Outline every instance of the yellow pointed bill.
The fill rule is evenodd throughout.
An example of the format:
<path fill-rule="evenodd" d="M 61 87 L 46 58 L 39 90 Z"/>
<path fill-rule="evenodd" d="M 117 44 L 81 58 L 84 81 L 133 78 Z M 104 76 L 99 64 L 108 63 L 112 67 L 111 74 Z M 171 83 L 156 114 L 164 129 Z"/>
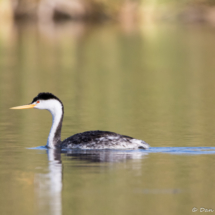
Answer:
<path fill-rule="evenodd" d="M 35 104 L 31 104 L 29 105 L 25 105 L 9 108 L 12 109 L 26 109 L 33 108 L 37 105 Z"/>

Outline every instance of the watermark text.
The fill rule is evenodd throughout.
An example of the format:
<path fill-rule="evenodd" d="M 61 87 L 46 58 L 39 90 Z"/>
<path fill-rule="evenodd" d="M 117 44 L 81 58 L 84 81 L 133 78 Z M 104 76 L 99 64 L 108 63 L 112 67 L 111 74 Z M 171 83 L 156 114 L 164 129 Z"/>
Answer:
<path fill-rule="evenodd" d="M 199 208 L 194 207 L 193 209 L 192 207 L 192 212 L 214 212 L 214 209 L 213 209 L 209 208 L 211 209 L 203 207 Z"/>

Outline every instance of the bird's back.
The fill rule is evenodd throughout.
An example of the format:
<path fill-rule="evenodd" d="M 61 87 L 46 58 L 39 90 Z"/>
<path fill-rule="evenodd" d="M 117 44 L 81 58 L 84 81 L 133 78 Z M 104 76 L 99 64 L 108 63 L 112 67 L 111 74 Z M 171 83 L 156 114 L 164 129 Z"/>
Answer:
<path fill-rule="evenodd" d="M 148 144 L 141 140 L 138 140 L 128 136 L 118 134 L 113 132 L 96 130 L 98 131 L 89 131 L 81 133 L 76 134 L 64 140 L 61 144 L 61 148 L 70 148 L 91 149 L 129 149 L 142 148 L 146 149 L 149 148 Z"/>

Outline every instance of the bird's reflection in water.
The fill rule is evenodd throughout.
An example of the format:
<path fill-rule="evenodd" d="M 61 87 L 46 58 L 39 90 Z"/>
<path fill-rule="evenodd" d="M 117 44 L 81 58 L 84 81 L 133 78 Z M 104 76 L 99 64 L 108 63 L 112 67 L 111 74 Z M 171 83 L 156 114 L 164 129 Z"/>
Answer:
<path fill-rule="evenodd" d="M 83 160 L 91 162 L 107 162 L 111 163 L 120 162 L 124 162 L 127 160 L 136 159 L 140 159 L 144 157 L 147 153 L 146 154 L 145 150 L 110 150 L 80 150 L 76 149 L 78 150 L 68 150 L 65 152 L 66 156 L 68 156 L 72 158 L 72 159 Z"/>
<path fill-rule="evenodd" d="M 37 187 L 36 191 L 38 198 L 38 214 L 42 214 L 61 215 L 62 213 L 62 201 L 61 197 L 62 185 L 62 169 L 61 156 L 60 151 L 52 149 L 48 149 L 47 152 L 49 162 L 48 169 L 48 173 L 44 174 L 37 174 L 35 178 L 36 186 Z"/>
<path fill-rule="evenodd" d="M 79 150 L 61 151 L 52 149 L 48 149 L 47 152 L 49 164 L 48 167 L 48 173 L 44 174 L 37 174 L 35 178 L 36 188 L 38 207 L 38 214 L 42 214 L 61 215 L 62 213 L 62 199 L 61 194 L 63 185 L 62 180 L 62 173 L 63 175 L 62 168 L 61 155 L 62 153 L 70 158 L 82 161 L 95 162 L 109 162 L 107 163 L 125 162 L 126 160 L 137 159 L 142 159 L 146 153 L 144 150 Z"/>

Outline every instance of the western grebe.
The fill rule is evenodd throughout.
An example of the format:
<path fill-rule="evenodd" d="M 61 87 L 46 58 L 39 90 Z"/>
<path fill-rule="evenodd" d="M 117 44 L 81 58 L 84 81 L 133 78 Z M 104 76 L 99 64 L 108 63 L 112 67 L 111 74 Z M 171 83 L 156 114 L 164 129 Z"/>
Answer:
<path fill-rule="evenodd" d="M 25 105 L 21 106 L 13 107 L 10 109 L 30 109 L 28 108 L 44 109 L 48 110 L 52 115 L 52 125 L 47 141 L 46 147 L 49 148 L 74 149 L 72 148 L 85 149 L 138 149 L 136 148 L 148 149 L 149 145 L 145 142 L 128 136 L 118 134 L 113 132 L 105 131 L 88 131 L 81 133 L 76 134 L 62 141 L 61 140 L 61 132 L 62 124 L 64 113 L 64 108 L 63 104 L 59 98 L 54 95 L 50 93 L 39 93 L 33 100 L 29 105 Z"/>

